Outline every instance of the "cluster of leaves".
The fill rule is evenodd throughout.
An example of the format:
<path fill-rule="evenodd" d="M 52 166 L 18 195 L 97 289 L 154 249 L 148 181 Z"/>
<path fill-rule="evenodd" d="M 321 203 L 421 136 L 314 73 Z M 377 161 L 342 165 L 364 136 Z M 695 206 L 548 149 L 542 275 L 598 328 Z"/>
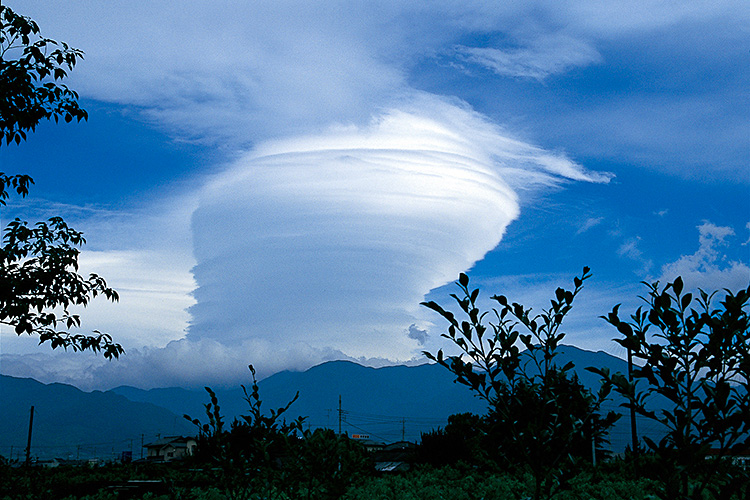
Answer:
<path fill-rule="evenodd" d="M 9 191 L 15 191 L 24 198 L 29 192 L 29 186 L 34 183 L 33 179 L 29 176 L 24 174 L 14 175 L 8 175 L 0 171 L 0 205 L 5 206 L 9 195 Z"/>
<path fill-rule="evenodd" d="M 462 273 L 457 284 L 462 294 L 452 296 L 467 319 L 459 321 L 454 314 L 431 301 L 422 304 L 441 315 L 449 324 L 447 334 L 442 334 L 462 350 L 461 355 L 445 357 L 441 349 L 434 355 L 428 352 L 423 353 L 452 372 L 458 382 L 466 385 L 489 403 L 490 411 L 486 421 L 488 440 L 496 447 L 489 457 L 506 465 L 519 463 L 530 470 L 535 481 L 534 498 L 551 497 L 562 486 L 578 460 L 590 454 L 592 440 L 602 440 L 617 417 L 613 411 L 602 417 L 599 409 L 611 390 L 611 383 L 604 383 L 597 395 L 591 394 L 570 372 L 574 365 L 559 366 L 555 361 L 558 348 L 565 335 L 561 330 L 562 322 L 571 309 L 573 301 L 590 275 L 588 268 L 584 268 L 582 276 L 574 279 L 575 290 L 557 289 L 550 308 L 535 316 L 531 310 L 502 296 L 491 297 L 501 307 L 492 310 L 495 322 L 487 318 L 489 311 L 481 312 L 477 305 L 479 289 L 469 289 L 469 278 Z M 519 326 L 528 333 L 520 333 Z M 519 342 L 526 350 L 521 352 Z"/>
<path fill-rule="evenodd" d="M 220 472 L 215 482 L 230 499 L 266 498 L 272 497 L 320 499 L 339 498 L 354 481 L 365 476 L 372 468 L 364 449 L 346 436 L 339 436 L 329 430 L 318 429 L 312 432 L 303 430 L 304 418 L 299 418 L 288 424 L 282 417 L 299 397 L 299 392 L 283 407 L 264 413 L 254 368 L 249 365 L 253 383 L 249 389 L 242 386 L 250 412 L 235 419 L 227 430 L 215 393 L 210 388 L 206 389 L 212 401 L 204 405 L 208 421 L 204 423 L 185 415 L 199 429 L 199 442 L 195 460 L 202 465 L 208 465 Z"/>
<path fill-rule="evenodd" d="M 225 429 L 225 424 L 216 395 L 209 387 L 205 388 L 210 397 L 210 402 L 204 405 L 208 423 L 183 415 L 199 429 L 198 447 L 196 458 L 199 462 L 218 468 L 220 475 L 217 479 L 223 489 L 231 499 L 242 499 L 251 498 L 255 495 L 267 496 L 273 493 L 282 479 L 283 472 L 279 466 L 279 461 L 285 450 L 287 442 L 301 432 L 302 420 L 300 419 L 288 424 L 280 418 L 297 398 L 299 393 L 284 407 L 272 411 L 267 415 L 263 414 L 254 366 L 248 365 L 253 379 L 250 393 L 243 384 L 245 398 L 249 405 L 249 413 L 233 421 L 229 429 Z"/>
<path fill-rule="evenodd" d="M 86 279 L 78 273 L 79 247 L 86 242 L 81 233 L 69 227 L 62 218 L 54 217 L 45 222 L 39 222 L 32 226 L 19 219 L 12 220 L 5 229 L 0 255 L 0 322 L 12 326 L 17 334 L 39 334 L 40 343 L 49 342 L 53 349 L 58 347 L 71 348 L 75 351 L 88 349 L 102 352 L 106 358 L 117 358 L 123 351 L 121 346 L 113 342 L 109 335 L 95 331 L 95 335 L 74 334 L 66 330 L 80 327 L 80 316 L 69 312 L 70 306 L 84 306 L 100 294 L 113 301 L 119 300 L 117 292 L 108 287 L 104 279 L 93 273 Z"/>
<path fill-rule="evenodd" d="M 41 37 L 38 25 L 30 18 L 19 15 L 7 6 L 0 5 L 0 134 L 0 145 L 26 140 L 28 131 L 34 131 L 40 121 L 54 119 L 56 123 L 62 116 L 65 122 L 87 120 L 87 112 L 78 105 L 78 93 L 57 82 L 67 76 L 67 71 L 72 70 L 78 60 L 83 58 L 83 52 L 64 43 Z"/>
<path fill-rule="evenodd" d="M 47 343 L 53 348 L 100 351 L 107 359 L 118 358 L 124 349 L 107 334 L 95 330 L 93 335 L 70 333 L 70 329 L 80 327 L 80 317 L 70 312 L 70 306 L 84 306 L 100 294 L 113 301 L 119 300 L 116 291 L 108 287 L 104 279 L 94 273 L 85 278 L 78 273 L 79 247 L 86 242 L 81 233 L 69 227 L 62 218 L 54 217 L 32 226 L 17 218 L 5 227 L 0 255 L 0 323 L 12 326 L 17 334 L 39 335 L 40 344 Z M 66 121 L 87 119 L 87 112 L 78 106 L 78 95 L 63 84 L 54 83 L 64 78 L 82 56 L 82 51 L 40 36 L 38 25 L 28 17 L 19 15 L 5 5 L 0 5 L 0 135 L 0 145 L 18 144 L 27 138 L 26 131 L 34 131 L 40 121 L 62 118 Z M 0 171 L 0 205 L 5 205 L 12 190 L 25 198 L 34 179 L 24 174 L 10 175 Z"/>
<path fill-rule="evenodd" d="M 616 328 L 623 337 L 614 340 L 630 351 L 633 357 L 642 363 L 633 370 L 631 382 L 620 374 L 611 375 L 602 369 L 598 372 L 628 399 L 626 405 L 644 417 L 660 424 L 667 430 L 659 443 L 644 437 L 645 444 L 658 458 L 662 466 L 663 498 L 701 498 L 704 491 L 711 491 L 718 498 L 744 488 L 750 496 L 750 477 L 747 473 L 719 474 L 717 470 L 725 470 L 725 458 L 735 452 L 746 451 L 750 443 L 750 314 L 750 287 L 733 294 L 729 289 L 719 307 L 714 307 L 714 295 L 700 290 L 698 297 L 683 292 L 683 282 L 679 277 L 661 289 L 658 283 L 648 284 L 648 295 L 643 298 L 648 307 L 639 307 L 627 321 L 620 320 L 619 304 L 604 319 Z M 657 413 L 649 408 L 649 402 L 656 396 L 668 401 L 668 405 Z"/>
<path fill-rule="evenodd" d="M 592 463 L 595 452 L 597 461 L 608 457 L 606 433 L 618 417 L 613 411 L 604 415 L 598 411 L 600 403 L 579 380 L 576 374 L 569 375 L 561 370 L 552 368 L 549 372 L 545 383 L 549 393 L 540 397 L 540 387 L 524 382 L 519 383 L 512 394 L 509 390 L 500 397 L 507 403 L 492 407 L 485 418 L 487 429 L 487 439 L 494 449 L 503 451 L 498 460 L 504 468 L 511 469 L 518 463 L 531 463 L 534 474 L 542 474 L 541 470 L 535 471 L 536 464 L 546 464 L 561 469 L 558 480 L 574 474 L 581 463 Z M 538 435 L 542 436 L 544 446 L 536 446 Z M 545 454 L 550 454 L 554 457 L 563 457 L 558 461 L 553 461 Z M 523 434 L 516 434 L 520 428 Z"/>
<path fill-rule="evenodd" d="M 440 467 L 462 463 L 485 469 L 494 462 L 488 457 L 493 456 L 493 446 L 487 438 L 487 419 L 473 413 L 462 413 L 449 416 L 447 425 L 443 428 L 438 428 L 426 433 L 422 433 L 420 442 L 416 449 L 414 462 L 418 464 L 425 464 L 435 467 Z"/>

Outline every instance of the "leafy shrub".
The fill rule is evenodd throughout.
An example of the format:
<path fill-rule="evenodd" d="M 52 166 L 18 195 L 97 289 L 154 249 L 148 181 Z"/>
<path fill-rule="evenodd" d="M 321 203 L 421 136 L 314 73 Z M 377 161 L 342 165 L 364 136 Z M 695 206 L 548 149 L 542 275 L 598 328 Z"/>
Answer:
<path fill-rule="evenodd" d="M 253 378 L 250 390 L 242 386 L 250 413 L 241 416 L 226 430 L 216 395 L 210 388 L 206 388 L 212 401 L 205 406 L 208 423 L 184 416 L 199 428 L 199 445 L 195 460 L 196 464 L 216 471 L 214 483 L 230 499 L 261 498 L 288 498 L 329 499 L 338 498 L 356 481 L 369 475 L 375 469 L 363 447 L 346 436 L 340 436 L 328 429 L 317 429 L 313 431 L 302 431 L 303 418 L 288 424 L 280 418 L 298 398 L 299 393 L 284 407 L 266 413 L 262 411 L 262 404 L 253 366 L 249 366 Z"/>
<path fill-rule="evenodd" d="M 558 347 L 565 336 L 560 330 L 565 316 L 570 312 L 574 299 L 582 289 L 584 281 L 590 277 L 589 268 L 584 268 L 582 276 L 574 279 L 574 290 L 557 289 L 550 308 L 534 315 L 531 309 L 516 303 L 511 304 L 505 296 L 492 296 L 500 307 L 491 311 L 495 322 L 488 318 L 489 311 L 481 312 L 477 305 L 479 289 L 469 289 L 469 278 L 462 273 L 457 283 L 461 295 L 451 294 L 466 319 L 459 321 L 454 314 L 432 301 L 422 304 L 438 313 L 449 323 L 448 330 L 443 336 L 453 342 L 461 351 L 462 355 L 445 357 L 441 349 L 435 354 L 423 353 L 430 359 L 445 367 L 456 376 L 456 381 L 469 387 L 490 405 L 485 431 L 490 445 L 489 456 L 504 467 L 520 464 L 530 470 L 534 481 L 533 498 L 552 497 L 565 483 L 565 477 L 573 473 L 576 462 L 588 455 L 592 441 L 601 440 L 618 416 L 613 411 L 603 417 L 598 411 L 610 392 L 611 382 L 606 380 L 598 394 L 592 394 L 569 372 L 573 367 L 572 362 L 560 367 L 555 361 Z M 520 352 L 518 343 L 527 349 Z"/>
<path fill-rule="evenodd" d="M 750 476 L 747 472 L 730 466 L 727 459 L 733 452 L 747 450 L 750 440 L 750 288 L 733 293 L 727 290 L 723 301 L 716 308 L 713 295 L 700 290 L 697 299 L 690 293 L 683 293 L 683 282 L 680 277 L 660 289 L 659 283 L 648 284 L 647 307 L 641 307 L 626 321 L 620 320 L 619 305 L 605 318 L 624 338 L 614 339 L 643 363 L 632 371 L 633 382 L 621 374 L 610 375 L 606 370 L 598 370 L 604 379 L 614 384 L 617 391 L 628 399 L 626 405 L 645 417 L 663 426 L 667 433 L 659 442 L 644 438 L 648 447 L 654 454 L 662 487 L 659 494 L 664 498 L 703 498 L 706 491 L 716 498 L 727 498 L 734 492 L 750 494 Z M 648 404 L 652 397 L 663 397 L 669 404 L 658 412 L 649 409 Z"/>
<path fill-rule="evenodd" d="M 436 467 L 451 465 L 461 462 L 476 464 L 488 464 L 486 449 L 486 439 L 485 420 L 480 416 L 469 413 L 450 415 L 445 429 L 440 428 L 421 435 L 421 443 L 416 447 L 415 462 L 421 464 L 426 464 Z"/>

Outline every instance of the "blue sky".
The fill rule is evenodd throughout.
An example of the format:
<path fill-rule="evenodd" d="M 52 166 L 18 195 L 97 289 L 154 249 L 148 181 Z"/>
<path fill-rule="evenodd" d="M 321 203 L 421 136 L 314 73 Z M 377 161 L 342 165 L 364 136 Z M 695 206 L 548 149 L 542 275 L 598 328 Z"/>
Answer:
<path fill-rule="evenodd" d="M 118 362 L 107 362 L 93 355 L 55 352 L 0 330 L 2 373 L 101 389 L 127 383 L 143 387 L 237 383 L 252 362 L 264 376 L 282 369 L 302 369 L 329 359 L 353 359 L 372 364 L 424 361 L 420 350 L 448 347 L 439 337 L 445 326 L 418 303 L 426 298 L 446 303 L 459 272 L 467 272 L 487 297 L 498 292 L 537 309 L 547 306 L 556 286 L 568 286 L 586 264 L 594 271 L 566 327 L 570 344 L 620 355 L 611 330 L 599 317 L 621 302 L 635 308 L 642 281 L 669 280 L 681 274 L 690 287 L 739 289 L 750 283 L 750 102 L 747 91 L 750 74 L 750 9 L 745 2 L 633 2 L 619 7 L 599 2 L 528 2 L 516 5 L 491 5 L 484 2 L 179 2 L 154 1 L 135 10 L 129 2 L 75 2 L 62 11 L 54 1 L 8 4 L 39 22 L 43 34 L 85 50 L 86 56 L 68 79 L 91 116 L 86 124 L 44 125 L 24 144 L 0 150 L 3 171 L 29 173 L 37 180 L 30 198 L 13 201 L 1 214 L 34 220 L 59 214 L 88 236 L 82 266 L 103 275 L 123 297 L 117 305 L 95 302 L 83 314 L 83 328 L 109 331 L 128 351 Z"/>

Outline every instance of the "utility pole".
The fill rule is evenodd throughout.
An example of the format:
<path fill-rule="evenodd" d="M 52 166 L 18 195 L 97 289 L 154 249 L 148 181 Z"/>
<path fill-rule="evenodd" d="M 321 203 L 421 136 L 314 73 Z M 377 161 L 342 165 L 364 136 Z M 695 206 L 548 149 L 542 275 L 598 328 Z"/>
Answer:
<path fill-rule="evenodd" d="M 405 441 L 405 418 L 402 417 L 402 426 L 401 441 Z"/>
<path fill-rule="evenodd" d="M 34 412 L 34 406 L 32 405 L 30 409 L 30 416 L 28 432 L 25 463 L 27 467 L 30 465 L 30 455 L 32 435 L 33 420 Z"/>
<path fill-rule="evenodd" d="M 338 414 L 338 434 L 342 436 L 342 402 L 341 395 L 339 395 Z"/>

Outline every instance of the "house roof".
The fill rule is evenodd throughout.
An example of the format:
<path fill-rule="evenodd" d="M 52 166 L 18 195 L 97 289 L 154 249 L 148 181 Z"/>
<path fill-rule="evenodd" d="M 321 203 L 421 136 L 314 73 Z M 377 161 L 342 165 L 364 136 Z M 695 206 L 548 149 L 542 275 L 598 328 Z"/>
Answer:
<path fill-rule="evenodd" d="M 384 449 L 388 451 L 395 450 L 412 450 L 416 448 L 416 444 L 411 442 L 405 441 L 399 441 L 386 445 Z"/>
<path fill-rule="evenodd" d="M 195 438 L 191 437 L 177 436 L 170 436 L 159 439 L 153 442 L 142 445 L 146 448 L 161 448 L 170 445 L 176 448 L 183 448 L 187 447 L 189 441 L 195 441 Z"/>

